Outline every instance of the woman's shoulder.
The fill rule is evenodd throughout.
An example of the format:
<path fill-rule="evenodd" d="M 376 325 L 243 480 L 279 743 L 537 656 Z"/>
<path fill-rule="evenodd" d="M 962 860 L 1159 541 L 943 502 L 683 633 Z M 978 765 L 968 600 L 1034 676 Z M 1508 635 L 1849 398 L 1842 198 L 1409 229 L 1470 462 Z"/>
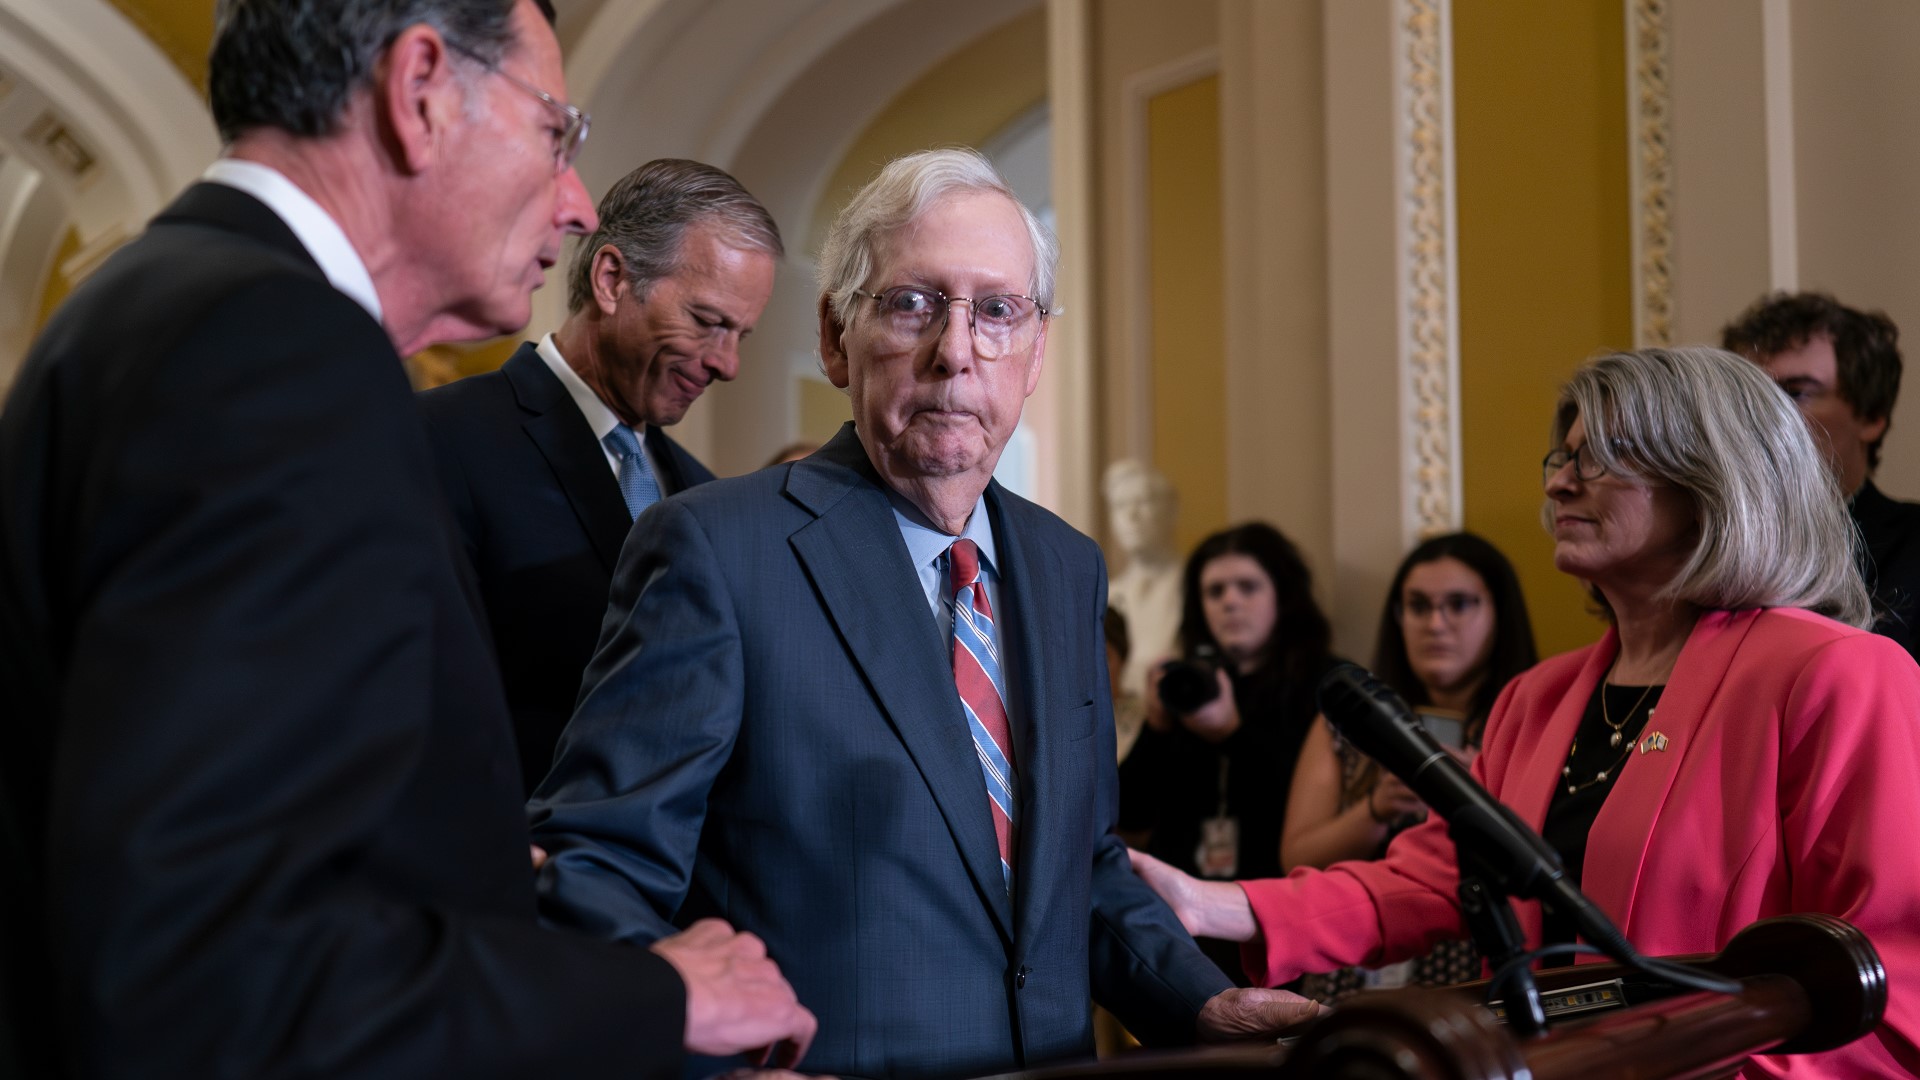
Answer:
<path fill-rule="evenodd" d="M 1747 624 L 1746 633 L 1740 639 L 1733 663 L 1796 669 L 1815 664 L 1842 663 L 1858 668 L 1890 666 L 1900 670 L 1911 665 L 1911 657 L 1894 640 L 1800 608 L 1778 607 L 1736 612 L 1715 612 L 1703 618 L 1703 625 L 1710 631 L 1737 630 L 1742 622 Z"/>

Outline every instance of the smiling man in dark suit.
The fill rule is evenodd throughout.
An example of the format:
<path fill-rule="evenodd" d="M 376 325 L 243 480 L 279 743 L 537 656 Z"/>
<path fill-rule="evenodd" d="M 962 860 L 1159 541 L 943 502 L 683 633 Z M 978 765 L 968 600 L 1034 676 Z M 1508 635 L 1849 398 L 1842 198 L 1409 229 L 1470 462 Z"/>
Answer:
<path fill-rule="evenodd" d="M 496 1077 L 677 1075 L 681 1044 L 711 1054 L 807 1037 L 813 1024 L 756 941 L 713 920 L 647 950 L 614 946 L 538 926 L 520 786 L 505 706 L 400 357 L 431 342 L 516 331 L 565 235 L 591 230 L 595 214 L 571 164 L 587 125 L 567 98 L 551 6 L 522 0 L 222 0 L 210 65 L 210 101 L 227 148 L 220 161 L 71 296 L 34 345 L 0 419 L 0 681 L 10 696 L 0 777 L 0 1075 L 40 1077 Z"/>
<path fill-rule="evenodd" d="M 505 683 L 526 786 L 530 792 L 550 767 L 555 743 L 571 712 L 605 612 L 611 573 L 634 516 L 657 499 L 713 479 L 713 474 L 665 433 L 713 381 L 729 381 L 739 373 L 739 343 L 753 328 L 770 296 L 782 239 L 769 213 L 727 173 L 697 162 L 664 158 L 644 165 L 617 183 L 597 208 L 601 226 L 579 247 L 569 274 L 569 318 L 539 343 L 524 343 L 500 370 L 421 393 L 420 400 L 468 555 L 474 564 Z"/>
<path fill-rule="evenodd" d="M 548 917 L 618 940 L 646 942 L 698 917 L 723 913 L 761 938 L 822 1024 L 809 1065 L 845 1076 L 952 1076 L 993 1072 L 1092 1053 L 1091 996 L 1155 1043 L 1264 1028 L 1309 1016 L 1312 1007 L 1281 991 L 1235 990 L 1131 869 L 1124 847 L 1110 835 L 1116 808 L 1114 736 L 1104 658 L 1105 571 L 1096 545 L 1050 513 L 991 482 L 993 470 L 1041 373 L 1055 260 L 1052 239 L 979 154 L 944 149 L 894 161 L 840 215 L 821 257 L 820 347 L 827 377 L 850 393 L 854 423 L 806 460 L 703 486 L 643 514 L 620 559 L 606 629 L 554 767 L 531 804 L 536 840 L 552 852 L 540 879 Z"/>

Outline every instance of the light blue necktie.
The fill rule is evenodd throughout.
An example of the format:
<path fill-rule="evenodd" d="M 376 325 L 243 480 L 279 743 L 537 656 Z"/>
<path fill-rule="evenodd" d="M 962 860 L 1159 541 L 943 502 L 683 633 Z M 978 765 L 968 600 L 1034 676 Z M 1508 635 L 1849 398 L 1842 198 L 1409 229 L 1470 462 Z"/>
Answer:
<path fill-rule="evenodd" d="M 661 498 L 660 489 L 634 432 L 625 425 L 617 425 L 602 440 L 618 461 L 617 481 L 631 517 L 637 518 L 643 510 Z"/>

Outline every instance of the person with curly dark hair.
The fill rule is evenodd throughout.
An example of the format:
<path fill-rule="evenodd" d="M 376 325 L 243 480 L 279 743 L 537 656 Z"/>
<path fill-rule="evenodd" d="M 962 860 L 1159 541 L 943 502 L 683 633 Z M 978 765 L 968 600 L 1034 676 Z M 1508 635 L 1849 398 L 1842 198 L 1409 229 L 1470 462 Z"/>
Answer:
<path fill-rule="evenodd" d="M 1206 537 L 1187 561 L 1183 576 L 1183 613 L 1180 634 L 1185 661 L 1160 663 L 1149 675 L 1146 728 L 1139 735 L 1126 781 L 1145 794 L 1140 803 L 1144 820 L 1126 823 L 1150 830 L 1146 850 L 1200 876 L 1224 877 L 1279 874 L 1279 840 L 1293 765 L 1316 715 L 1315 692 L 1320 676 L 1332 665 L 1330 624 L 1313 597 L 1311 573 L 1294 545 L 1273 526 L 1254 521 Z"/>
<path fill-rule="evenodd" d="M 1866 544 L 1861 567 L 1878 612 L 1874 630 L 1890 637 L 1920 659 L 1920 505 L 1888 498 L 1872 481 L 1898 396 L 1902 367 L 1897 327 L 1884 313 L 1850 308 L 1821 292 L 1781 293 L 1762 297 L 1722 330 L 1722 346 L 1761 365 L 1796 403 L 1826 455 Z"/>

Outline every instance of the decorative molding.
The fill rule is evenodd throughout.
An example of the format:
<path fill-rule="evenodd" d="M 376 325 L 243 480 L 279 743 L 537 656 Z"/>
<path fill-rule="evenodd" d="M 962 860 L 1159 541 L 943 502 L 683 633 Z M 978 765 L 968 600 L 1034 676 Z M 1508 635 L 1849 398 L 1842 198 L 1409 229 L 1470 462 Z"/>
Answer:
<path fill-rule="evenodd" d="M 1670 345 L 1674 335 L 1673 260 L 1673 208 L 1674 190 L 1671 139 L 1672 91 L 1670 78 L 1672 22 L 1669 0 L 1627 0 L 1627 52 L 1630 105 L 1629 109 L 1633 278 L 1633 318 L 1635 343 L 1641 347 Z"/>
<path fill-rule="evenodd" d="M 1461 499 L 1458 362 L 1459 354 L 1450 26 L 1451 0 L 1398 0 L 1396 26 L 1399 198 L 1399 247 L 1404 420 L 1408 425 L 1406 491 L 1409 532 L 1419 537 L 1457 530 L 1461 524 Z"/>
<path fill-rule="evenodd" d="M 1125 445 L 1108 447 L 1113 457 L 1130 457 L 1147 462 L 1153 461 L 1152 340 L 1148 105 L 1153 97 L 1220 73 L 1219 48 L 1209 47 L 1127 77 L 1122 86 L 1123 121 L 1121 135 L 1123 212 L 1121 226 L 1124 259 L 1122 277 L 1128 324 L 1122 351 L 1127 395 Z"/>
<path fill-rule="evenodd" d="M 1762 0 L 1763 52 L 1768 207 L 1769 277 L 1771 289 L 1790 292 L 1800 289 L 1798 238 L 1796 147 L 1794 111 L 1792 18 L 1788 0 Z"/>

